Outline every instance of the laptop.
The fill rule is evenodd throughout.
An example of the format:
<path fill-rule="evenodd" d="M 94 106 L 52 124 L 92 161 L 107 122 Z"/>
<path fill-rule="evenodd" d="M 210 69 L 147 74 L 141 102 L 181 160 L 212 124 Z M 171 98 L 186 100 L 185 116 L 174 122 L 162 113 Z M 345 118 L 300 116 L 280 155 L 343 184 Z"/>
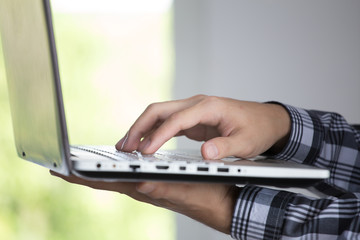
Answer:
<path fill-rule="evenodd" d="M 52 20 L 51 8 L 49 0 L 0 0 L 0 30 L 5 62 L 16 149 L 19 157 L 40 165 L 64 175 L 74 174 L 83 178 L 110 181 L 157 181 L 206 182 L 241 184 L 249 183 L 254 184 L 282 186 L 308 186 L 329 177 L 329 170 L 299 164 L 261 157 L 250 159 L 243 159 L 231 157 L 215 161 L 207 161 L 202 158 L 200 152 L 159 151 L 151 155 L 143 155 L 138 152 L 129 153 L 117 151 L 114 146 L 95 146 L 83 145 L 73 146 L 69 144 L 64 109 Z"/>

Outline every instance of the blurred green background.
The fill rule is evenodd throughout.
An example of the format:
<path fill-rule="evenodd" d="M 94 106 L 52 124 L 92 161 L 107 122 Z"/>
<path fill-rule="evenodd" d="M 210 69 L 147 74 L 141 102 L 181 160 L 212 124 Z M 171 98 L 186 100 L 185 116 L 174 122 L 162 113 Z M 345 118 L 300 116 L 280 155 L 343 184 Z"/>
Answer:
<path fill-rule="evenodd" d="M 80 11 L 66 9 L 66 4 L 59 5 L 53 4 L 56 39 L 69 135 L 71 144 L 114 144 L 125 134 L 127 130 L 149 103 L 171 99 L 171 91 L 173 67 L 172 22 L 172 12 L 170 7 L 158 11 L 142 9 L 138 11 L 133 7 L 128 13 L 124 8 L 120 11 L 96 11 Z M 173 216 L 169 211 L 137 202 L 120 194 L 90 189 L 80 186 L 72 185 L 50 175 L 48 170 L 18 158 L 15 151 L 8 98 L 4 63 L 0 47 L 0 230 L 0 239 L 120 239 L 143 239 L 170 240 L 175 238 L 175 226 Z M 171 148 L 175 145 L 171 142 L 164 147 Z M 106 3 L 100 1 L 91 1 L 101 5 Z M 76 1 L 63 1 L 75 5 Z"/>

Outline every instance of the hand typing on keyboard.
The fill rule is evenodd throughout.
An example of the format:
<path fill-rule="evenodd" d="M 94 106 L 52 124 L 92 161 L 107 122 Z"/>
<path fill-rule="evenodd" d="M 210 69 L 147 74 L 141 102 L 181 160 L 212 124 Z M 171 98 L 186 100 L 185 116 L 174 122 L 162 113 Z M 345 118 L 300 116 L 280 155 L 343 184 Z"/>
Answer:
<path fill-rule="evenodd" d="M 153 154 L 167 141 L 172 137 L 183 135 L 191 139 L 205 142 L 202 146 L 201 152 L 205 159 L 220 159 L 228 156 L 249 157 L 255 156 L 270 149 L 274 150 L 281 149 L 286 142 L 290 127 L 290 120 L 287 112 L 281 105 L 239 101 L 231 99 L 199 95 L 188 99 L 154 104 L 150 105 L 132 126 L 124 138 L 115 145 L 118 150 L 129 152 L 135 151 L 139 158 L 144 154 Z M 69 177 L 60 176 L 67 181 L 88 186 L 93 188 L 113 191 L 125 194 L 137 200 L 153 204 L 181 213 L 225 233 L 230 233 L 232 215 L 237 196 L 240 189 L 233 185 L 215 184 L 181 183 L 154 182 L 132 183 L 92 181 L 73 176 Z"/>
<path fill-rule="evenodd" d="M 252 102 L 245 102 L 227 98 L 211 97 L 200 95 L 188 99 L 154 104 L 150 105 L 132 126 L 124 138 L 119 141 L 116 145 L 117 149 L 130 152 L 136 150 L 146 154 L 151 154 L 158 150 L 166 141 L 175 136 L 185 135 L 188 138 L 200 141 L 205 141 L 201 149 L 204 159 L 218 159 L 233 155 L 234 156 L 246 158 L 258 155 L 272 148 L 273 151 L 281 150 L 288 137 L 290 130 L 290 119 L 285 109 L 281 106 L 277 104 L 264 104 Z"/>

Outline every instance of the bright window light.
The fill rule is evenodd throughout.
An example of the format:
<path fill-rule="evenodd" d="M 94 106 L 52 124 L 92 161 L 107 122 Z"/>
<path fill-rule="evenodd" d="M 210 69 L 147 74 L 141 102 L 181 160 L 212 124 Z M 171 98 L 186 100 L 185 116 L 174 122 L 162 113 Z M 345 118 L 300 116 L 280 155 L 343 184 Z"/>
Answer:
<path fill-rule="evenodd" d="M 79 13 L 131 13 L 129 14 L 138 13 L 159 13 L 167 11 L 171 6 L 173 0 L 52 0 L 52 6 L 56 12 Z"/>

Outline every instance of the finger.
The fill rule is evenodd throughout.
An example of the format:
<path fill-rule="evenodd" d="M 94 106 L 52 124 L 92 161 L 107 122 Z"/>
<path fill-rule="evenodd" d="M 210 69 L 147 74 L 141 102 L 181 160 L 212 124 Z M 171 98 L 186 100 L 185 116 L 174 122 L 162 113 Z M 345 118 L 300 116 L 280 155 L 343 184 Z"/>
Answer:
<path fill-rule="evenodd" d="M 180 205 L 184 206 L 191 203 L 194 199 L 202 205 L 208 198 L 209 194 L 212 194 L 216 196 L 224 196 L 221 194 L 218 192 L 227 185 L 217 184 L 189 183 L 177 183 L 155 182 L 144 182 L 137 185 L 137 191 L 146 195 L 155 200 L 165 200 L 169 202 L 178 206 Z M 204 197 L 207 199 L 202 199 Z"/>
<path fill-rule="evenodd" d="M 251 144 L 251 137 L 242 136 L 241 134 L 235 134 L 227 137 L 220 137 L 214 138 L 206 142 L 202 145 L 201 150 L 204 159 L 219 159 L 231 156 L 241 157 L 243 158 L 254 157 L 260 153 L 256 153 L 255 144 Z"/>
<path fill-rule="evenodd" d="M 195 129 L 185 130 L 185 134 L 188 138 L 200 141 L 206 141 L 213 138 L 217 137 L 221 135 L 217 127 L 211 127 L 203 125 L 199 125 L 198 127 L 195 127 Z"/>
<path fill-rule="evenodd" d="M 136 184 L 137 183 L 129 182 L 108 182 L 96 180 L 88 180 L 80 177 L 74 176 L 76 175 L 65 176 L 52 171 L 50 171 L 50 174 L 54 176 L 58 177 L 70 183 L 86 186 L 95 189 L 102 190 L 115 191 L 120 193 L 129 195 L 133 192 L 135 192 Z"/>
<path fill-rule="evenodd" d="M 154 205 L 158 205 L 152 198 L 136 190 L 136 186 L 140 183 L 134 182 L 106 182 L 95 180 L 93 181 L 84 179 L 73 175 L 69 176 L 64 176 L 56 173 L 52 171 L 50 171 L 51 174 L 60 178 L 70 183 L 76 184 L 92 188 L 93 189 L 110 191 L 117 192 L 121 194 L 124 194 L 138 201 L 149 203 Z"/>
<path fill-rule="evenodd" d="M 180 131 L 176 136 L 181 136 L 183 135 L 189 138 L 190 139 L 200 141 L 206 141 L 212 138 L 214 138 L 220 136 L 220 134 L 217 128 L 200 124 L 199 125 L 192 127 L 192 128 Z"/>
<path fill-rule="evenodd" d="M 147 182 L 137 186 L 138 191 L 143 193 L 152 199 L 152 204 L 166 208 L 186 215 L 194 219 L 204 223 L 214 228 L 224 232 L 228 232 L 231 224 L 231 218 L 235 201 L 239 190 L 234 186 L 222 184 L 212 184 L 167 183 L 162 182 L 158 183 Z"/>
<path fill-rule="evenodd" d="M 215 126 L 219 124 L 220 117 L 216 114 L 215 115 L 212 108 L 211 110 L 211 105 L 206 105 L 200 103 L 173 114 L 165 120 L 163 124 L 150 135 L 140 143 L 138 150 L 145 154 L 151 154 L 158 150 L 164 143 L 182 131 L 190 129 L 198 125 Z"/>
<path fill-rule="evenodd" d="M 166 199 L 167 201 L 176 202 L 182 202 L 183 204 L 183 200 L 187 199 L 185 195 L 188 193 L 187 184 L 171 183 L 173 184 L 158 182 L 144 182 L 137 185 L 137 191 L 146 195 L 153 199 L 157 200 L 162 199 Z M 181 192 L 183 194 L 178 194 Z"/>
<path fill-rule="evenodd" d="M 117 150 L 129 151 L 137 150 L 141 139 L 156 127 L 157 123 L 162 122 L 175 112 L 177 112 L 190 106 L 201 100 L 204 97 L 200 95 L 188 99 L 172 101 L 160 103 L 150 104 L 147 108 L 134 123 L 125 137 L 120 140 L 116 145 Z"/>
<path fill-rule="evenodd" d="M 198 141 L 204 141 L 220 136 L 220 134 L 217 128 L 215 127 L 206 126 L 201 124 L 200 124 L 191 128 L 183 130 L 181 130 L 172 137 L 185 136 L 190 139 Z M 156 129 L 153 129 L 151 132 L 147 133 L 144 137 L 142 141 L 144 143 L 140 143 L 138 149 L 140 151 L 142 151 L 147 146 L 145 146 L 148 139 L 153 133 Z"/>

